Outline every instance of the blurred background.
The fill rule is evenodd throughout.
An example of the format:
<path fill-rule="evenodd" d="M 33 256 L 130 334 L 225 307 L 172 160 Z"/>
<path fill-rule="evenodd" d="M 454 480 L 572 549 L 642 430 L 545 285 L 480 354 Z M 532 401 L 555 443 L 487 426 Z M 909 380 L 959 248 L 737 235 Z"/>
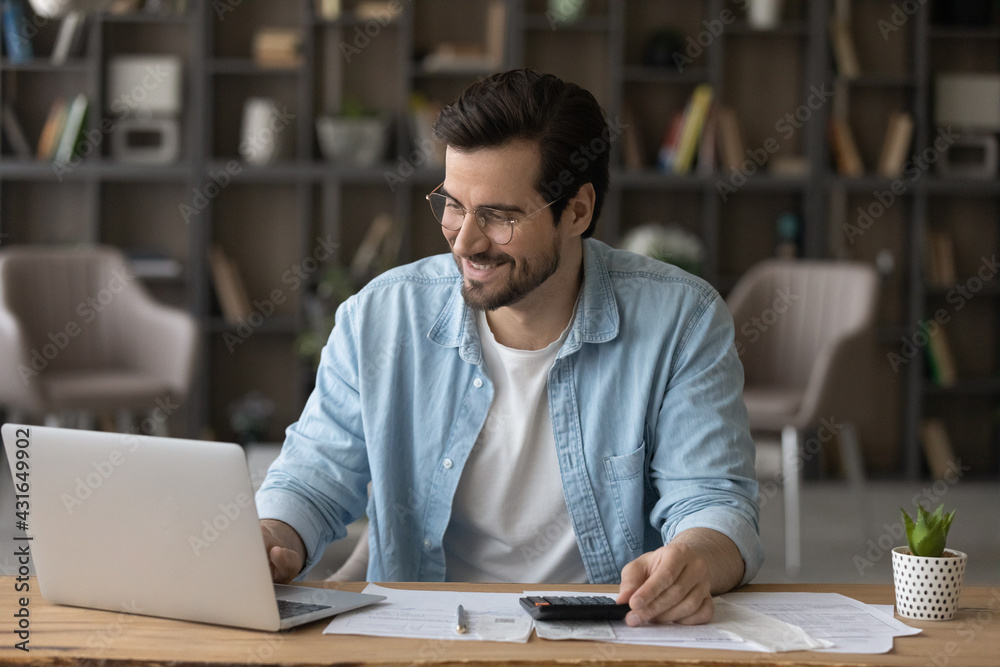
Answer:
<path fill-rule="evenodd" d="M 1000 582 L 1000 523 L 993 512 L 1000 494 L 1000 310 L 997 137 L 1000 127 L 1000 11 L 994 1 L 881 2 L 874 0 L 384 0 L 5 0 L 2 5 L 0 216 L 0 411 L 11 420 L 241 442 L 267 461 L 304 405 L 337 304 L 387 268 L 448 250 L 423 197 L 443 180 L 443 149 L 429 130 L 436 112 L 480 76 L 518 66 L 552 73 L 592 91 L 608 115 L 610 134 L 581 152 L 610 153 L 613 181 L 595 237 L 676 264 L 710 281 L 734 309 L 738 348 L 747 368 L 747 398 L 756 432 L 769 543 L 768 579 L 834 576 L 814 560 L 840 545 L 843 580 L 887 575 L 888 559 L 864 554 L 916 495 L 933 504 L 963 499 L 955 525 L 980 556 L 982 580 Z M 789 569 L 781 439 L 799 452 L 802 561 Z M 791 264 L 809 269 L 801 275 L 754 272 Z M 854 511 L 859 492 L 867 494 L 870 516 Z M 829 272 L 839 267 L 855 269 L 856 283 Z"/>

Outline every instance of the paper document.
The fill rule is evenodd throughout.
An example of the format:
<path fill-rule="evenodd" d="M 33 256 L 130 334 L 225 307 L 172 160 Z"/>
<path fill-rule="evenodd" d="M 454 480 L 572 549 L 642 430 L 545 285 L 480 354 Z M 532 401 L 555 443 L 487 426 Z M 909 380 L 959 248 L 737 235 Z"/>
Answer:
<path fill-rule="evenodd" d="M 830 646 L 831 642 L 815 639 L 802 629 L 753 610 L 715 598 L 715 612 L 711 623 L 702 625 L 650 624 L 637 627 L 628 626 L 624 621 L 570 622 L 536 621 L 535 625 L 538 636 L 547 639 L 571 639 L 605 641 L 617 643 L 769 652 L 807 650 Z M 565 596 L 575 594 L 571 592 L 543 592 L 527 591 L 526 596 Z"/>
<path fill-rule="evenodd" d="M 834 646 L 818 650 L 822 652 L 855 653 L 885 653 L 892 649 L 894 637 L 918 634 L 920 630 L 906 625 L 870 606 L 842 595 L 831 593 L 794 593 L 731 593 L 723 596 L 723 600 L 745 606 L 772 617 L 800 627 L 814 637 L 832 642 Z"/>
<path fill-rule="evenodd" d="M 354 634 L 375 636 L 466 641 L 486 640 L 523 643 L 528 641 L 533 627 L 532 618 L 519 606 L 520 593 L 491 593 L 409 590 L 390 588 L 369 584 L 364 592 L 387 596 L 386 600 L 363 608 L 341 614 L 334 618 L 324 630 L 325 634 Z M 458 605 L 462 605 L 467 615 L 468 630 L 465 634 L 456 632 L 456 612 Z"/>

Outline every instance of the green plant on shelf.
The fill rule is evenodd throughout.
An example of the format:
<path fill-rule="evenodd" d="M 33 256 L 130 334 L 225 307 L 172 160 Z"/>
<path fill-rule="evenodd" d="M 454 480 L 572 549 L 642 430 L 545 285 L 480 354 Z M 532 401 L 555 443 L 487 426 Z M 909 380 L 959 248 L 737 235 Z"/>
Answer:
<path fill-rule="evenodd" d="M 348 269 L 338 264 L 325 271 L 313 291 L 305 297 L 305 303 L 307 326 L 295 341 L 295 348 L 298 355 L 304 359 L 309 361 L 314 369 L 318 369 L 322 350 L 334 327 L 336 310 L 339 305 L 356 292 L 355 282 Z"/>

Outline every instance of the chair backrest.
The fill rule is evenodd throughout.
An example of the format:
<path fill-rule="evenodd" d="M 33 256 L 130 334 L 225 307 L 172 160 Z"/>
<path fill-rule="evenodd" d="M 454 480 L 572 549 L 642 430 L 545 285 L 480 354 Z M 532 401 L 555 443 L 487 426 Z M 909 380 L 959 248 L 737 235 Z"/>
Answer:
<path fill-rule="evenodd" d="M 774 260 L 763 261 L 750 269 L 734 287 L 726 301 L 734 316 L 737 348 L 741 356 L 748 386 L 756 384 L 785 388 L 804 388 L 820 351 L 846 337 L 874 325 L 878 288 L 877 274 L 871 265 L 852 261 L 800 260 Z"/>
<path fill-rule="evenodd" d="M 136 300 L 148 298 L 143 288 L 128 266 L 119 250 L 104 246 L 57 247 L 15 245 L 0 251 L 0 306 L 13 313 L 21 325 L 28 348 L 41 354 L 52 368 L 77 369 L 98 366 L 114 367 L 118 342 L 129 327 L 128 313 Z"/>

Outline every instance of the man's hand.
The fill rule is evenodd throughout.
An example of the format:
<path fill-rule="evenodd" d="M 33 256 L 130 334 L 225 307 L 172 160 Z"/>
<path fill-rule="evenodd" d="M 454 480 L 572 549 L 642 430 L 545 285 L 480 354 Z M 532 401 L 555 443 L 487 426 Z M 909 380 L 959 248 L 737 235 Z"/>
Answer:
<path fill-rule="evenodd" d="M 301 570 L 306 559 L 306 550 L 302 539 L 294 529 L 284 522 L 272 519 L 262 519 L 260 523 L 270 567 L 272 579 L 275 583 L 288 583 L 298 575 Z"/>
<path fill-rule="evenodd" d="M 734 588 L 743 577 L 744 563 L 736 546 L 728 537 L 714 530 L 695 528 L 680 533 L 668 544 L 654 551 L 643 554 L 623 567 L 617 603 L 628 603 L 632 608 L 625 621 L 632 626 L 648 623 L 663 623 L 698 624 L 710 622 L 714 612 L 712 593 L 720 594 Z"/>

